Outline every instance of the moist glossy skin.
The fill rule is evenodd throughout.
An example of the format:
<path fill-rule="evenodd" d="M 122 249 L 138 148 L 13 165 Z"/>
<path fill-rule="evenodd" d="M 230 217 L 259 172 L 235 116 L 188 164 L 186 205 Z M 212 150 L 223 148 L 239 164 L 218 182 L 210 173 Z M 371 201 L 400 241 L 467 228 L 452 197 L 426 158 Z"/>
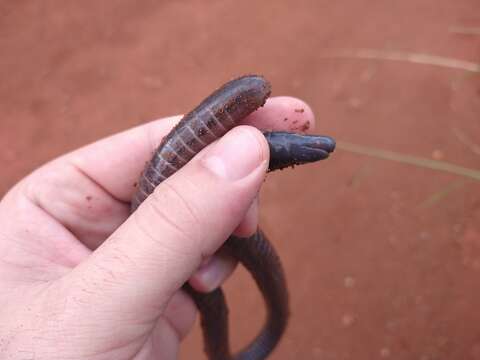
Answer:
<path fill-rule="evenodd" d="M 263 296 L 267 310 L 267 320 L 259 335 L 243 350 L 235 355 L 231 354 L 229 341 L 228 310 L 222 290 L 217 289 L 207 294 L 197 292 L 186 283 L 183 287 L 191 296 L 199 310 L 204 338 L 204 349 L 210 360 L 254 360 L 266 358 L 276 346 L 286 328 L 289 311 L 287 287 L 283 270 L 278 255 L 263 233 L 259 230 L 249 238 L 230 237 L 222 246 L 250 272 Z M 251 75 L 232 80 L 213 93 L 191 112 L 184 117 L 179 123 L 164 139 L 147 165 L 139 181 L 138 189 L 132 200 L 131 207 L 132 212 L 152 193 L 156 186 L 183 166 L 206 146 L 222 136 L 248 115 L 264 104 L 271 91 L 270 84 L 261 76 Z M 264 133 L 270 148 L 270 170 L 316 161 L 326 158 L 335 148 L 335 141 L 329 137 L 279 132 Z"/>
<path fill-rule="evenodd" d="M 269 145 L 270 152 L 269 171 L 280 169 L 291 166 L 309 163 L 328 158 L 329 154 L 335 150 L 335 140 L 328 136 L 310 135 L 292 133 L 290 132 L 277 131 L 275 132 L 264 132 L 264 135 Z"/>

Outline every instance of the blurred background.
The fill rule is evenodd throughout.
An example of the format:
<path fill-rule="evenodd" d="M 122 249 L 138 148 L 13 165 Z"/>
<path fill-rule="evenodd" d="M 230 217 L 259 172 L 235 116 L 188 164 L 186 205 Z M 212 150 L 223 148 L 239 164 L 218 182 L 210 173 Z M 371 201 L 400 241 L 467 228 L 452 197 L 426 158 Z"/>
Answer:
<path fill-rule="evenodd" d="M 317 114 L 317 133 L 332 135 L 339 141 L 338 151 L 326 162 L 270 175 L 262 190 L 261 224 L 281 254 L 290 285 L 293 313 L 287 333 L 271 359 L 406 359 L 411 360 L 480 359 L 480 64 L 480 3 L 476 0 L 232 1 L 53 1 L 0 1 L 0 164 L 0 196 L 22 177 L 47 160 L 85 144 L 152 119 L 188 111 L 221 83 L 244 73 L 262 73 L 272 82 L 274 95 L 292 95 L 306 100 Z M 226 286 L 231 311 L 233 340 L 236 348 L 246 343 L 263 322 L 263 304 L 249 277 L 240 269 Z M 203 359 L 200 332 L 198 326 L 182 347 L 181 359 Z"/>

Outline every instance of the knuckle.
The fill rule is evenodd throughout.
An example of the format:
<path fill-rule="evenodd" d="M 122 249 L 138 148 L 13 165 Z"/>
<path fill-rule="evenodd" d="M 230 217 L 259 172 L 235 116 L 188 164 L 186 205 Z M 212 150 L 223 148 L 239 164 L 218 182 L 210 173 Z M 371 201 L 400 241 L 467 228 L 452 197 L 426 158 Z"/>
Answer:
<path fill-rule="evenodd" d="M 36 203 L 41 202 L 44 196 L 47 195 L 49 189 L 46 185 L 53 184 L 54 187 L 58 187 L 59 183 L 57 178 L 54 173 L 49 176 L 42 171 L 42 169 L 40 169 L 35 172 L 23 180 L 20 185 L 21 190 L 25 195 L 28 199 L 32 199 Z"/>
<path fill-rule="evenodd" d="M 172 232 L 174 237 L 178 237 L 179 241 L 176 243 L 182 244 L 182 252 L 186 252 L 188 248 L 187 244 L 192 244 L 195 240 L 202 222 L 198 211 L 173 184 L 165 180 L 160 187 L 155 190 L 146 202 L 146 210 L 152 214 L 146 218 L 154 218 L 156 223 L 161 222 L 163 227 Z M 146 223 L 136 215 L 138 225 L 140 229 L 145 235 L 154 240 L 159 238 L 159 234 L 153 234 L 155 228 Z"/>
<path fill-rule="evenodd" d="M 191 201 L 185 197 L 184 193 L 174 183 L 167 180 L 157 190 L 153 192 L 153 199 L 152 204 L 158 212 L 162 213 L 163 215 L 180 222 L 183 228 L 187 229 L 201 225 L 200 212 Z M 168 209 L 172 210 L 169 212 L 165 211 Z"/>

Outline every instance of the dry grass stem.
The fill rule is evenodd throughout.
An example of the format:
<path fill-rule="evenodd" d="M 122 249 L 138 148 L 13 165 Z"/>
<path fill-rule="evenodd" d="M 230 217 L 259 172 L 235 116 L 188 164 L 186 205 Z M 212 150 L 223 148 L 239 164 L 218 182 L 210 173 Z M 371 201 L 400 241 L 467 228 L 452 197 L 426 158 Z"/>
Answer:
<path fill-rule="evenodd" d="M 463 60 L 422 53 L 384 50 L 380 49 L 370 49 L 361 48 L 357 49 L 340 49 L 331 51 L 321 56 L 323 58 L 351 58 L 368 59 L 381 60 L 400 61 L 441 67 L 466 71 L 474 73 L 480 73 L 480 63 L 471 62 Z"/>
<path fill-rule="evenodd" d="M 449 32 L 451 33 L 465 35 L 479 35 L 480 37 L 480 28 L 478 27 L 467 27 L 457 26 L 453 26 L 449 28 Z"/>
<path fill-rule="evenodd" d="M 446 162 L 399 153 L 387 150 L 370 147 L 346 142 L 338 141 L 337 144 L 337 148 L 349 152 L 373 157 L 386 160 L 412 165 L 421 168 L 443 172 L 465 177 L 480 181 L 480 170 L 467 168 Z"/>

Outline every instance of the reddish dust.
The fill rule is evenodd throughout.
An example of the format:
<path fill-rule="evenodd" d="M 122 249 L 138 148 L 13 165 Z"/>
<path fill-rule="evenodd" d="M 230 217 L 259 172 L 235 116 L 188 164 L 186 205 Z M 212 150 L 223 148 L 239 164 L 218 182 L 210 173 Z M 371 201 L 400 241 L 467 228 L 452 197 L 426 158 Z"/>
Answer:
<path fill-rule="evenodd" d="M 370 359 L 480 359 L 480 280 L 480 189 L 478 180 L 344 150 L 343 142 L 446 162 L 474 169 L 480 168 L 480 90 L 479 74 L 458 60 L 478 62 L 480 45 L 480 3 L 476 0 L 367 1 L 219 1 L 143 2 L 122 0 L 118 2 L 57 2 L 13 1 L 0 4 L 0 100 L 0 129 L 2 174 L 0 194 L 40 164 L 79 146 L 155 118 L 185 112 L 225 81 L 245 73 L 261 73 L 272 82 L 274 95 L 291 95 L 304 99 L 316 111 L 316 133 L 331 135 L 341 141 L 336 152 L 325 162 L 269 175 L 262 192 L 261 224 L 281 254 L 289 280 L 292 314 L 289 330 L 271 359 L 365 360 Z M 262 322 L 262 302 L 246 273 L 241 270 L 225 285 L 231 310 L 231 331 L 236 348 L 248 342 Z M 198 327 L 182 346 L 181 359 L 199 359 L 202 350 Z M 396 51 L 410 56 L 358 58 L 356 49 Z M 431 55 L 447 58 L 439 66 L 429 63 Z"/>

